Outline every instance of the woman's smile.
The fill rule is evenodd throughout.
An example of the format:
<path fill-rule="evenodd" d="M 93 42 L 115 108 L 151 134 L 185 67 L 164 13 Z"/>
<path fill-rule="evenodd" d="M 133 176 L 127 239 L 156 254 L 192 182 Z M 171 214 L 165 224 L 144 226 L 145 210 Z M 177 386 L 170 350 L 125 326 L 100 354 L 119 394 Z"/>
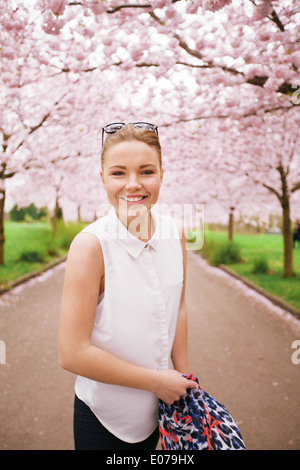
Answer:
<path fill-rule="evenodd" d="M 119 196 L 119 200 L 120 199 L 126 203 L 127 205 L 140 204 L 142 203 L 147 196 L 136 194 L 138 195 L 133 195 Z"/>

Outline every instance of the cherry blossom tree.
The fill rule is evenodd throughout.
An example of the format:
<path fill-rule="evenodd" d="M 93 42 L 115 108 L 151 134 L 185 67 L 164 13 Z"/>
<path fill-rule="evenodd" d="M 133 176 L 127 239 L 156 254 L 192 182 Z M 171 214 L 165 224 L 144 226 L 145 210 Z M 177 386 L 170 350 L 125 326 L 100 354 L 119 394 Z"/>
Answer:
<path fill-rule="evenodd" d="M 291 209 L 292 195 L 300 189 L 300 154 L 299 149 L 300 137 L 299 133 L 300 117 L 299 113 L 297 109 L 293 109 L 287 113 L 282 111 L 275 113 L 270 113 L 251 119 L 251 123 L 244 123 L 244 136 L 245 140 L 243 154 L 248 153 L 245 156 L 245 171 L 255 182 L 260 184 L 276 197 L 281 207 L 282 211 L 284 250 L 284 264 L 283 273 L 284 277 L 294 276 L 292 256 Z M 253 158 L 249 158 L 249 153 L 253 155 Z"/>
<path fill-rule="evenodd" d="M 165 201 L 210 203 L 214 195 L 228 208 L 241 206 L 242 199 L 252 194 L 254 182 L 267 185 L 262 164 L 254 169 L 254 157 L 261 154 L 260 162 L 264 161 L 264 139 L 256 130 L 271 126 L 269 117 L 278 111 L 280 123 L 288 116 L 297 116 L 299 105 L 298 99 L 300 58 L 299 41 L 299 9 L 296 1 L 242 0 L 163 0 L 123 2 L 119 0 L 92 1 L 84 0 L 34 0 L 25 3 L 18 0 L 5 0 L 1 6 L 1 78 L 3 91 L 1 124 L 2 136 L 1 173 L 2 211 L 5 192 L 4 179 L 36 167 L 45 175 L 56 161 L 57 179 L 67 171 L 64 161 L 74 162 L 69 167 L 68 177 L 77 181 L 79 200 L 84 198 L 78 178 L 83 158 L 87 162 L 94 159 L 93 168 L 99 165 L 101 126 L 109 121 L 142 120 L 157 122 L 164 151 L 165 179 L 162 196 Z M 286 135 L 285 151 L 292 151 L 294 127 L 284 129 L 278 125 L 275 132 L 279 139 Z M 297 186 L 297 168 L 293 163 L 289 170 L 290 191 Z M 99 179 L 90 180 L 90 186 L 98 190 Z M 67 201 L 68 184 L 60 197 Z M 71 199 L 76 200 L 76 187 L 73 183 Z M 276 194 L 264 185 L 266 192 Z"/>

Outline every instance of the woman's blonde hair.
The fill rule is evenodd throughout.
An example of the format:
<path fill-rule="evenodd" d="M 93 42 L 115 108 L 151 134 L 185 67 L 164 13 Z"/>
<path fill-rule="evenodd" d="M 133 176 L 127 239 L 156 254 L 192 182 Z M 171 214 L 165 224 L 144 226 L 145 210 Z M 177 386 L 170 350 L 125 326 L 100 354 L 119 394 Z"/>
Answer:
<path fill-rule="evenodd" d="M 113 146 L 123 142 L 137 140 L 135 141 L 143 142 L 156 150 L 158 155 L 159 163 L 161 169 L 162 163 L 161 148 L 158 136 L 156 132 L 145 129 L 140 129 L 136 128 L 131 124 L 127 124 L 120 130 L 113 134 L 109 134 L 105 140 L 102 148 L 101 159 L 101 164 L 103 169 L 105 153 Z"/>

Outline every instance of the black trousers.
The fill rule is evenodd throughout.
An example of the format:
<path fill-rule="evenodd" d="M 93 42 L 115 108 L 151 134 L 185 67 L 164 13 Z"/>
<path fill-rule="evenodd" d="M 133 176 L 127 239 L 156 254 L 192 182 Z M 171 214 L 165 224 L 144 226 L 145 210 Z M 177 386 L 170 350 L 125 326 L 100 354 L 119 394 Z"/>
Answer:
<path fill-rule="evenodd" d="M 104 427 L 86 404 L 75 395 L 74 408 L 74 436 L 75 450 L 155 450 L 159 436 L 158 427 L 146 440 L 136 443 L 128 443 L 119 439 L 111 433 Z"/>

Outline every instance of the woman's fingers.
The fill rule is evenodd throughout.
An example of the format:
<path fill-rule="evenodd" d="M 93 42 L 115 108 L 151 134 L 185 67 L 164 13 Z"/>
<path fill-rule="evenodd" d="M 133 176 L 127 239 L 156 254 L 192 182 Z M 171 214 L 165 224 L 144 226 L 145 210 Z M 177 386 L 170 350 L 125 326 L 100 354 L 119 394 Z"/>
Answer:
<path fill-rule="evenodd" d="M 155 392 L 157 396 L 167 404 L 172 404 L 177 401 L 187 393 L 187 389 L 194 389 L 197 385 L 195 381 L 184 378 L 178 371 L 172 370 L 159 370 L 160 377 L 159 386 Z"/>

